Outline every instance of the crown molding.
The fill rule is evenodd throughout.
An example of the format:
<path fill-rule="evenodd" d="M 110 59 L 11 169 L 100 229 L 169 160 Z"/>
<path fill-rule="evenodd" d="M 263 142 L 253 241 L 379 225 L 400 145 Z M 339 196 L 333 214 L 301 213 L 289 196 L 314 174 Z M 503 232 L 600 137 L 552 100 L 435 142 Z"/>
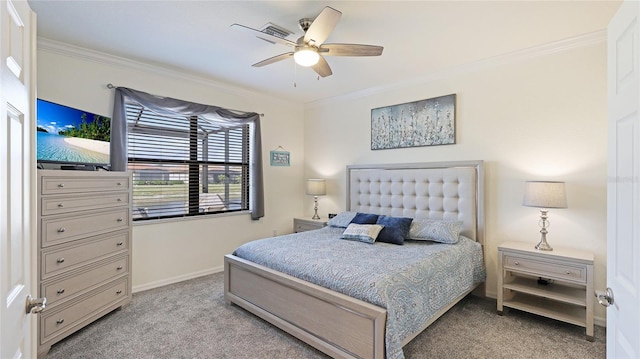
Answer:
<path fill-rule="evenodd" d="M 156 74 L 156 75 L 194 82 L 211 87 L 239 96 L 254 96 L 267 97 L 272 98 L 263 93 L 240 87 L 236 84 L 220 82 L 206 77 L 206 75 L 186 72 L 187 71 L 135 60 L 77 46 L 42 37 L 38 37 L 37 42 L 37 47 L 39 51 L 44 51 L 74 58 L 117 67 L 125 69 Z M 113 85 L 117 87 L 118 83 Z"/>
<path fill-rule="evenodd" d="M 309 109 L 324 106 L 347 100 L 352 100 L 361 98 L 372 95 L 389 92 L 413 85 L 426 83 L 450 77 L 477 72 L 504 65 L 546 56 L 579 48 L 591 46 L 607 42 L 607 34 L 606 29 L 602 29 L 594 32 L 588 33 L 565 39 L 516 51 L 484 59 L 469 63 L 443 69 L 430 73 L 424 76 L 420 76 L 407 81 L 402 81 L 391 84 L 365 89 L 334 97 L 319 100 L 306 103 L 304 108 Z"/>
<path fill-rule="evenodd" d="M 413 85 L 426 83 L 449 77 L 472 73 L 512 63 L 523 61 L 602 43 L 606 43 L 607 36 L 606 29 L 585 34 L 484 59 L 469 63 L 443 69 L 405 81 L 374 87 L 337 96 L 304 103 L 305 110 L 373 95 L 392 91 Z M 218 82 L 201 74 L 189 73 L 185 71 L 125 58 L 45 38 L 39 36 L 37 44 L 39 50 L 55 53 L 71 57 L 137 71 L 150 72 L 155 74 L 198 83 L 240 96 L 252 95 L 250 96 L 270 97 L 263 93 L 240 87 L 236 84 Z M 278 98 L 279 101 L 292 102 Z"/>

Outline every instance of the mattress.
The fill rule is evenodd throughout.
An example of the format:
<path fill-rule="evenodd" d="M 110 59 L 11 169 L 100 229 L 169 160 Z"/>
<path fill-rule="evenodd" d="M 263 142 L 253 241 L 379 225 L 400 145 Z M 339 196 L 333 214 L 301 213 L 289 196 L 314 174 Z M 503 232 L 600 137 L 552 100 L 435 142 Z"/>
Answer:
<path fill-rule="evenodd" d="M 383 308 L 387 310 L 385 342 L 386 359 L 403 359 L 402 344 L 404 339 L 420 330 L 438 311 L 466 292 L 485 280 L 486 276 L 481 245 L 463 236 L 457 244 L 441 244 L 428 241 L 405 241 L 404 245 L 381 243 L 369 244 L 339 239 L 344 228 L 327 227 L 317 230 L 257 240 L 243 245 L 234 252 L 236 256 Z"/>

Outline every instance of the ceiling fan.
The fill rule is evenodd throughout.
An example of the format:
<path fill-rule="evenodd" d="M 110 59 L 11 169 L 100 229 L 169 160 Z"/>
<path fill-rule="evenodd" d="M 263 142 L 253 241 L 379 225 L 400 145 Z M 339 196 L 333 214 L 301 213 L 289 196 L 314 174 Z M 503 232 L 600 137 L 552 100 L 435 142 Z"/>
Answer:
<path fill-rule="evenodd" d="M 332 75 L 332 71 L 324 56 L 381 56 L 384 47 L 380 46 L 357 44 L 345 44 L 341 43 L 325 44 L 324 42 L 334 29 L 343 14 L 327 5 L 314 20 L 304 18 L 299 21 L 299 26 L 306 33 L 295 42 L 258 30 L 238 24 L 232 24 L 231 27 L 251 33 L 260 38 L 267 41 L 292 47 L 292 51 L 269 58 L 252 65 L 254 67 L 259 67 L 267 65 L 293 57 L 296 63 L 301 66 L 310 67 L 321 77 L 326 77 Z"/>

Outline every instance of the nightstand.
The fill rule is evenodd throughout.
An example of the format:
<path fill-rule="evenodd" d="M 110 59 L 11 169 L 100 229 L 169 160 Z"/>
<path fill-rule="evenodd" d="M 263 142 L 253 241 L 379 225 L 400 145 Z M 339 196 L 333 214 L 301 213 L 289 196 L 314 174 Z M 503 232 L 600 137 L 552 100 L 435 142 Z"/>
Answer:
<path fill-rule="evenodd" d="M 294 218 L 293 222 L 293 226 L 294 232 L 301 232 L 318 229 L 325 227 L 327 224 L 328 218 L 321 218 L 316 220 L 309 218 Z"/>
<path fill-rule="evenodd" d="M 536 250 L 533 243 L 509 241 L 502 244 L 498 247 L 499 254 L 498 261 L 499 268 L 497 310 L 498 314 L 503 315 L 503 307 L 508 307 L 563 321 L 586 328 L 586 340 L 594 341 L 593 295 L 593 270 L 594 254 L 589 252 L 571 249 L 554 247 L 553 251 L 544 251 Z"/>

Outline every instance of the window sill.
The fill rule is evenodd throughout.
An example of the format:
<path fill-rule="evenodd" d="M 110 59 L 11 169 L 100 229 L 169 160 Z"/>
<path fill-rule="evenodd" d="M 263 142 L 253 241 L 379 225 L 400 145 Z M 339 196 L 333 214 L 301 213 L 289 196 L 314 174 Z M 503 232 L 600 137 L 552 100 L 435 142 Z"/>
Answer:
<path fill-rule="evenodd" d="M 228 212 L 216 214 L 200 215 L 195 216 L 177 217 L 169 218 L 153 219 L 141 221 L 132 221 L 134 227 L 175 222 L 197 221 L 204 220 L 214 219 L 224 217 L 244 215 L 250 215 L 252 211 L 246 210 L 244 211 Z"/>

